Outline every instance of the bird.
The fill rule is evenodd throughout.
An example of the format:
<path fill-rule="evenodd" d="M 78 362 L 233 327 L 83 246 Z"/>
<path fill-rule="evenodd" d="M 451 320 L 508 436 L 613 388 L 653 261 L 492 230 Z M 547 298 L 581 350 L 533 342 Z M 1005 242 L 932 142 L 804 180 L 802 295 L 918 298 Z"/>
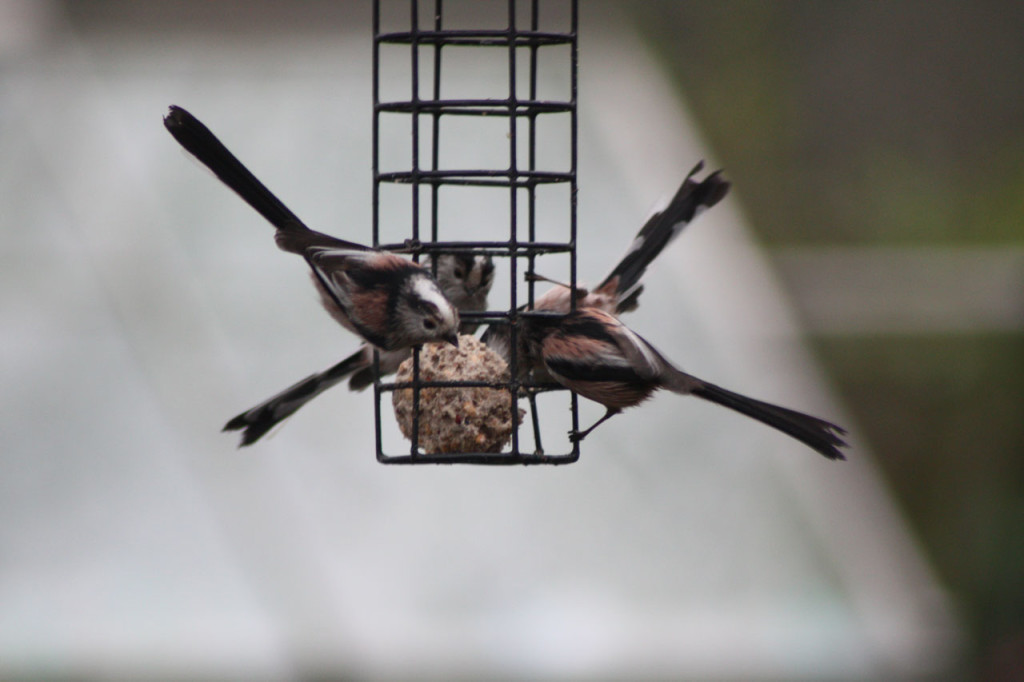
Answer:
<path fill-rule="evenodd" d="M 445 296 L 456 306 L 462 319 L 459 330 L 460 335 L 470 335 L 475 333 L 479 324 L 462 317 L 462 313 L 477 313 L 487 310 L 487 298 L 494 281 L 494 264 L 490 255 L 465 253 L 447 253 L 437 256 L 437 271 L 436 278 Z M 378 376 L 373 367 L 372 347 L 365 344 L 343 362 L 358 354 L 363 361 L 351 365 L 350 390 L 361 391 L 371 385 Z M 408 349 L 378 353 L 380 377 L 395 373 L 398 367 L 411 354 Z M 432 257 L 428 254 L 423 262 L 425 268 L 432 269 Z"/>
<path fill-rule="evenodd" d="M 348 378 L 350 390 L 360 391 L 371 385 L 378 377 L 395 373 L 399 366 L 412 354 L 410 349 L 378 351 L 378 365 L 374 365 L 374 346 L 364 343 L 356 351 L 325 371 L 312 374 L 231 419 L 223 429 L 243 431 L 240 446 L 247 446 L 253 444 L 280 422 L 292 415 L 312 399 Z M 478 312 L 486 310 L 488 293 L 493 283 L 494 265 L 490 256 L 459 253 L 437 255 L 437 280 L 448 299 L 462 312 Z M 464 319 L 460 328 L 460 334 L 472 334 L 478 325 Z M 424 261 L 424 268 L 432 267 L 429 255 Z"/>
<path fill-rule="evenodd" d="M 617 316 L 635 310 L 644 287 L 641 281 L 648 267 L 685 228 L 708 209 L 720 202 L 728 193 L 732 184 L 723 178 L 721 169 L 713 172 L 700 181 L 695 177 L 705 168 L 702 159 L 689 172 L 672 198 L 664 208 L 653 213 L 636 234 L 625 254 L 604 279 L 593 289 L 578 285 L 575 289 L 575 308 L 596 308 Z M 545 281 L 554 285 L 535 300 L 532 307 L 522 305 L 520 312 L 531 310 L 565 314 L 572 308 L 571 287 L 539 275 L 527 273 L 535 281 Z M 542 364 L 532 356 L 521 332 L 517 337 L 517 373 L 521 380 L 532 372 L 535 383 L 550 383 Z M 511 364 L 511 330 L 507 321 L 489 324 L 481 340 Z"/>
<path fill-rule="evenodd" d="M 568 313 L 532 315 L 525 318 L 524 335 L 532 356 L 540 359 L 548 373 L 562 386 L 605 407 L 606 413 L 586 430 L 570 432 L 570 442 L 580 442 L 599 425 L 625 409 L 647 401 L 657 389 L 665 389 L 681 395 L 692 395 L 733 410 L 766 424 L 798 440 L 830 460 L 845 460 L 840 448 L 848 446 L 842 437 L 847 433 L 842 427 L 822 419 L 745 396 L 700 379 L 677 368 L 648 342 L 612 315 L 597 308 L 578 308 Z"/>
<path fill-rule="evenodd" d="M 310 229 L 247 169 L 204 124 L 182 107 L 172 105 L 164 119 L 164 126 L 176 140 L 276 228 L 275 240 L 280 249 L 303 256 L 312 270 L 311 275 L 324 307 L 334 319 L 369 345 L 383 351 L 404 351 L 424 343 L 447 342 L 457 346 L 460 321 L 458 310 L 445 295 L 441 286 L 425 267 L 401 256 L 330 236 Z"/>

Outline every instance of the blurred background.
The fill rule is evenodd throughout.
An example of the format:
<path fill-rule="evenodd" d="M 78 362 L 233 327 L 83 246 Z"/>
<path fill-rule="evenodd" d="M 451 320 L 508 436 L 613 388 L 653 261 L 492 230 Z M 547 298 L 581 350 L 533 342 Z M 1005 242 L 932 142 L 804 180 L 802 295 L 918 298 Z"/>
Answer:
<path fill-rule="evenodd" d="M 943 580 L 957 598 L 969 634 L 973 669 L 993 676 L 1005 663 L 1020 676 L 1024 646 L 1024 127 L 1024 6 L 1010 2 L 809 3 L 785 2 L 637 3 L 630 10 L 685 95 L 704 134 L 742 190 L 749 221 L 797 306 L 817 358 L 879 454 L 878 463 Z"/>
<path fill-rule="evenodd" d="M 693 226 L 650 273 L 642 307 L 628 322 L 684 367 L 730 387 L 851 425 L 851 462 L 835 465 L 732 414 L 664 396 L 601 427 L 576 465 L 558 469 L 387 468 L 373 460 L 372 397 L 339 389 L 309 405 L 257 448 L 239 452 L 219 428 L 228 417 L 349 353 L 356 343 L 320 312 L 300 263 L 275 251 L 262 219 L 177 150 L 158 120 L 171 102 L 191 109 L 312 227 L 355 240 L 368 240 L 370 208 L 370 4 L 364 3 L 0 1 L 0 255 L 0 342 L 4 347 L 0 421 L 0 677 L 48 679 L 640 678 L 695 679 L 1019 679 L 1024 673 L 1024 307 L 1024 9 L 1019 3 L 583 2 L 580 9 L 580 274 L 599 280 L 659 198 L 668 197 L 699 157 L 727 170 L 734 192 Z M 471 57 L 446 76 L 457 92 L 500 91 L 501 63 Z M 453 21 L 503 23 L 504 3 L 446 3 Z M 451 229 L 475 236 L 488 215 L 472 201 Z M 485 165 L 489 146 L 468 135 L 458 160 Z M 565 2 L 542 2 L 544 22 L 565 30 Z M 542 86 L 563 93 L 565 70 L 555 58 Z M 408 4 L 392 2 L 384 17 L 400 27 Z M 585 404 L 582 424 L 602 412 Z"/>

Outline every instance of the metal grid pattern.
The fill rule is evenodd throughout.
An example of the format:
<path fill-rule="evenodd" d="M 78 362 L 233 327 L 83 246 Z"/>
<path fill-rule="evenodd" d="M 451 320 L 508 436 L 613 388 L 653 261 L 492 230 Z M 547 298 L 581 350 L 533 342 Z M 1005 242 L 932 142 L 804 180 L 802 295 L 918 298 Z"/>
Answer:
<path fill-rule="evenodd" d="M 520 280 L 533 272 L 537 257 L 547 253 L 568 255 L 568 285 L 576 287 L 577 59 L 577 0 L 567 0 L 569 19 L 568 29 L 558 32 L 542 31 L 540 0 L 507 0 L 507 26 L 497 29 L 446 28 L 444 0 L 408 1 L 409 30 L 381 31 L 381 0 L 373 4 L 373 245 L 412 253 L 415 260 L 424 254 L 487 254 L 493 257 L 499 274 L 507 263 L 510 295 L 507 308 L 463 315 L 464 320 L 511 325 L 512 353 L 508 383 L 422 381 L 419 377 L 419 352 L 413 353 L 413 380 L 407 384 L 377 380 L 374 384 L 377 460 L 389 464 L 564 464 L 579 459 L 579 443 L 568 443 L 570 451 L 560 454 L 544 453 L 536 397 L 538 392 L 563 389 L 517 381 L 516 337 L 534 299 L 534 282 L 527 277 L 525 301 Z M 507 389 L 511 397 L 509 409 L 515 420 L 521 396 L 529 400 L 534 450 L 524 453 L 520 427 L 512 432 L 511 447 L 500 453 L 423 454 L 418 447 L 420 390 L 424 388 L 488 386 Z M 446 186 L 476 187 L 508 194 L 508 228 L 506 240 L 446 241 L 439 214 L 440 192 Z M 442 120 L 455 116 L 507 121 L 508 168 L 449 168 L 442 167 Z M 458 46 L 463 57 L 469 47 L 475 52 L 503 50 L 507 53 L 508 96 L 442 99 L 443 59 L 451 46 Z M 413 440 L 405 454 L 386 454 L 382 441 L 382 418 L 390 418 L 390 402 L 382 409 L 382 399 L 397 389 L 413 388 Z M 381 187 L 388 184 L 411 186 L 411 233 L 401 242 L 381 243 Z M 537 239 L 537 187 L 544 185 L 567 186 L 567 240 L 541 241 Z M 408 168 L 381 173 L 381 119 L 384 114 L 406 116 L 412 132 Z M 568 170 L 544 170 L 538 162 L 538 118 L 569 117 Z M 555 101 L 538 99 L 538 77 L 543 49 L 553 46 L 568 46 L 569 99 Z M 382 80 L 381 51 L 384 46 L 409 46 L 409 99 L 381 101 Z M 578 429 L 577 397 L 569 392 L 572 430 Z M 487 228 L 498 233 L 500 220 L 496 218 Z"/>

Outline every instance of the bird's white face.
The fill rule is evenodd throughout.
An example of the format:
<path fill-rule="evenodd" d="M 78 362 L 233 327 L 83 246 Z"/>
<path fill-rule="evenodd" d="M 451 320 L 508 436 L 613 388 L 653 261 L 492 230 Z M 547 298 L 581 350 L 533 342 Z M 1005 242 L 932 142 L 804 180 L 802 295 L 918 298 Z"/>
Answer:
<path fill-rule="evenodd" d="M 461 311 L 480 311 L 486 308 L 487 296 L 493 283 L 494 266 L 490 257 L 483 255 L 472 256 L 451 254 L 444 254 L 437 257 L 437 279 L 446 297 Z M 425 262 L 425 267 L 429 269 L 429 262 Z"/>
<path fill-rule="evenodd" d="M 405 346 L 410 346 L 433 342 L 452 341 L 457 339 L 459 324 L 459 315 L 457 310 L 444 295 L 436 282 L 427 275 L 418 275 L 411 278 L 409 290 L 399 300 L 396 311 L 399 328 L 395 331 Z"/>

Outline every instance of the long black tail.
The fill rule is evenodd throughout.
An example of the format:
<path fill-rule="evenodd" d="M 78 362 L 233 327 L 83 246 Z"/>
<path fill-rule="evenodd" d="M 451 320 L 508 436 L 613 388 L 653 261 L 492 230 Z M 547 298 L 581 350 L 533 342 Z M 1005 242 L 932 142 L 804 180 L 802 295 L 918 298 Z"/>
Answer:
<path fill-rule="evenodd" d="M 215 175 L 279 230 L 308 229 L 297 216 L 293 213 L 234 156 L 207 127 L 183 108 L 172 105 L 164 120 L 164 125 L 173 137 L 188 151 L 211 170 Z"/>
<path fill-rule="evenodd" d="M 844 429 L 832 423 L 803 413 L 750 398 L 706 382 L 702 382 L 699 386 L 692 388 L 692 394 L 720 405 L 725 406 L 777 429 L 804 443 L 827 458 L 834 460 L 846 460 L 839 448 L 848 446 L 840 436 L 847 434 Z"/>
<path fill-rule="evenodd" d="M 626 312 L 636 307 L 636 300 L 643 288 L 637 286 L 651 262 L 681 233 L 684 228 L 705 210 L 715 205 L 725 197 L 731 184 L 721 177 L 721 171 L 717 171 L 699 182 L 693 177 L 702 170 L 705 164 L 702 160 L 691 171 L 665 209 L 651 216 L 638 233 L 626 256 L 619 262 L 597 288 L 601 288 L 617 277 L 616 291 L 620 296 L 618 312 Z"/>
<path fill-rule="evenodd" d="M 350 374 L 366 365 L 366 346 L 362 348 L 326 371 L 309 376 L 254 407 L 233 418 L 223 427 L 223 431 L 244 430 L 239 446 L 247 446 L 257 441 L 277 424 L 294 413 L 315 397 L 342 381 Z"/>

